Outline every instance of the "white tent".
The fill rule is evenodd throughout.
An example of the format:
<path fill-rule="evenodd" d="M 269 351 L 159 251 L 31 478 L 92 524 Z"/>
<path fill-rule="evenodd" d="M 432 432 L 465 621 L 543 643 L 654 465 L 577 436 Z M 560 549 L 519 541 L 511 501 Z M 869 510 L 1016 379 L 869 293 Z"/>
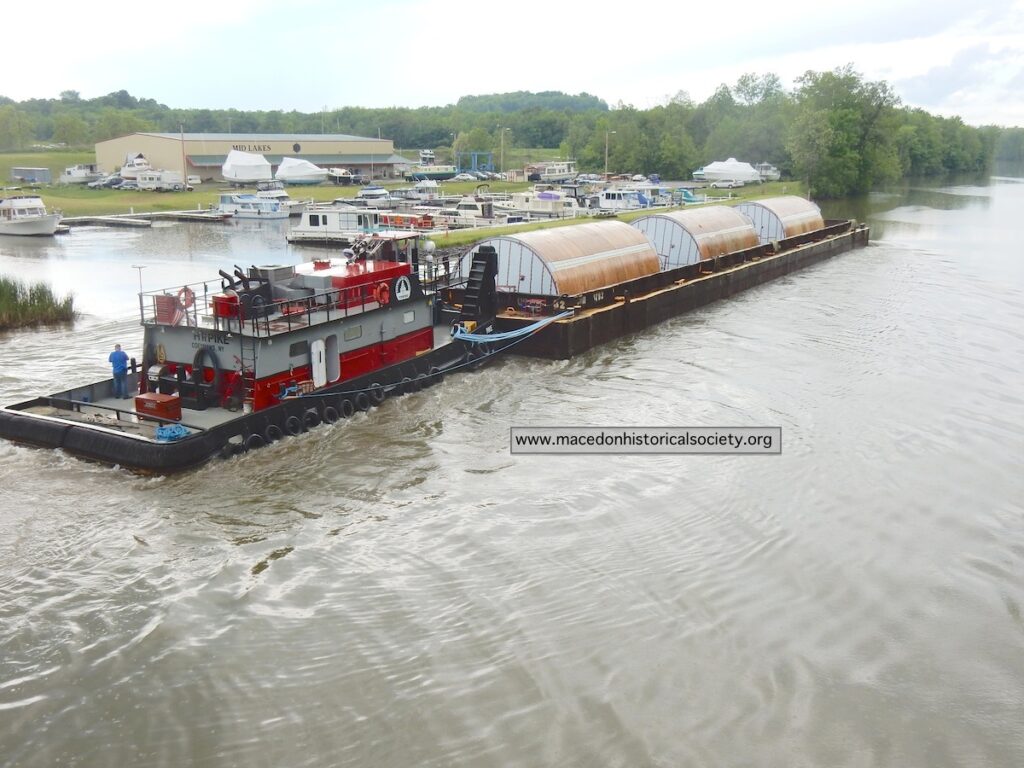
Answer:
<path fill-rule="evenodd" d="M 297 184 L 310 185 L 322 183 L 327 179 L 328 171 L 317 166 L 307 160 L 289 157 L 284 157 L 276 173 L 275 178 L 287 184 Z"/>
<path fill-rule="evenodd" d="M 729 158 L 725 161 L 716 161 L 705 166 L 703 170 L 703 179 L 709 182 L 730 180 L 748 182 L 759 182 L 761 178 L 760 173 L 749 163 L 738 161 L 734 158 Z"/>
<path fill-rule="evenodd" d="M 222 167 L 222 173 L 225 180 L 235 184 L 245 184 L 272 179 L 271 165 L 263 155 L 244 152 L 231 149 Z"/>

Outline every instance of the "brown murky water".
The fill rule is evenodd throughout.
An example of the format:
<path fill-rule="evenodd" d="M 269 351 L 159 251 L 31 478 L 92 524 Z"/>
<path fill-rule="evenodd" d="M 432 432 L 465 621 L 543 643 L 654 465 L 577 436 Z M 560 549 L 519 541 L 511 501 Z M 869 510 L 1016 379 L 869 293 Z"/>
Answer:
<path fill-rule="evenodd" d="M 0 442 L 0 766 L 1011 766 L 1024 764 L 1024 321 L 1024 182 L 995 180 L 972 185 L 912 188 L 827 212 L 868 215 L 877 243 L 564 363 L 511 358 L 344 422 L 176 478 L 146 478 Z M 142 233 L 84 229 L 50 243 L 0 241 L 0 269 L 75 289 L 87 314 L 73 329 L 27 331 L 0 336 L 0 399 L 5 402 L 105 375 L 107 350 L 118 340 L 138 352 L 134 299 L 140 263 L 146 288 L 204 278 L 227 264 L 295 260 L 278 225 L 248 227 L 173 226 Z M 511 456 L 507 429 L 524 424 L 782 425 L 782 456 Z"/>

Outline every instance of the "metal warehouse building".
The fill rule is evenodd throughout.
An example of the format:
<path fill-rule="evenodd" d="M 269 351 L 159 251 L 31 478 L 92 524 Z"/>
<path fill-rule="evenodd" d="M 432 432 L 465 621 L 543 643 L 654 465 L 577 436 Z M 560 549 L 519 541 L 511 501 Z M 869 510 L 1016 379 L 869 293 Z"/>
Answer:
<path fill-rule="evenodd" d="M 392 140 L 336 134 L 262 134 L 137 133 L 96 143 L 96 162 L 105 173 L 119 170 L 127 157 L 143 154 L 152 167 L 181 172 L 185 176 L 199 176 L 205 180 L 221 178 L 221 166 L 232 149 L 264 155 L 275 169 L 285 156 L 303 159 L 324 168 L 341 167 L 375 177 L 401 177 L 401 169 L 412 164 L 409 160 L 395 154 Z"/>
<path fill-rule="evenodd" d="M 480 242 L 462 257 L 461 268 L 464 274 L 469 274 L 474 253 L 484 246 L 493 246 L 498 256 L 496 283 L 498 292 L 549 295 L 575 295 L 659 272 L 658 257 L 647 238 L 638 230 L 622 222 L 608 221 L 548 229 L 490 238 Z"/>
<path fill-rule="evenodd" d="M 696 263 L 700 261 L 758 245 L 758 238 L 750 220 L 736 209 L 723 206 L 712 206 L 646 216 L 635 220 L 632 225 L 647 236 L 657 252 L 664 270 Z"/>
<path fill-rule="evenodd" d="M 824 221 L 818 206 L 802 197 L 794 196 L 784 196 L 741 203 L 735 209 L 749 217 L 762 244 L 824 228 Z"/>

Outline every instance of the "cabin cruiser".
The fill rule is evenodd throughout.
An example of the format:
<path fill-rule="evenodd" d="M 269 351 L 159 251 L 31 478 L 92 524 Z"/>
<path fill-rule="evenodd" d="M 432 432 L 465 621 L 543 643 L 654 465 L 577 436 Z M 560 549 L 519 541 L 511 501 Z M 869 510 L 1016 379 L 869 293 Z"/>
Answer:
<path fill-rule="evenodd" d="M 534 217 L 559 218 L 574 218 L 585 213 L 576 198 L 562 191 L 546 186 L 538 185 L 529 190 L 510 194 L 507 200 L 495 200 L 494 205 L 496 209 L 521 213 Z"/>
<path fill-rule="evenodd" d="M 272 179 L 271 165 L 263 155 L 245 152 L 232 149 L 228 154 L 222 168 L 222 176 L 229 184 L 240 185 L 251 184 L 261 181 L 268 181 Z"/>
<path fill-rule="evenodd" d="M 261 198 L 253 194 L 222 193 L 219 197 L 217 210 L 223 213 L 231 214 L 235 219 L 258 219 L 263 220 L 286 219 L 290 216 L 289 211 L 276 200 Z"/>
<path fill-rule="evenodd" d="M 80 164 L 65 168 L 58 180 L 60 184 L 87 184 L 97 180 L 103 178 L 104 174 L 95 164 Z"/>
<path fill-rule="evenodd" d="M 140 173 L 151 170 L 152 166 L 142 153 L 132 156 L 128 156 L 124 164 L 120 170 L 120 175 L 123 179 L 130 180 L 137 180 Z"/>
<path fill-rule="evenodd" d="M 290 185 L 319 185 L 328 179 L 328 171 L 308 161 L 300 158 L 284 157 L 279 165 L 275 175 L 276 179 Z"/>
<path fill-rule="evenodd" d="M 61 216 L 60 212 L 48 213 L 41 198 L 37 196 L 17 196 L 0 199 L 0 234 L 6 235 L 29 236 L 52 236 L 56 232 Z"/>
<path fill-rule="evenodd" d="M 283 181 L 275 180 L 256 182 L 256 197 L 262 199 L 276 201 L 287 211 L 290 216 L 298 216 L 312 201 L 293 200 L 285 189 Z"/>
<path fill-rule="evenodd" d="M 540 181 L 547 183 L 561 183 L 570 181 L 576 178 L 577 174 L 576 163 L 573 159 L 566 161 L 557 161 L 546 164 L 540 171 Z"/>

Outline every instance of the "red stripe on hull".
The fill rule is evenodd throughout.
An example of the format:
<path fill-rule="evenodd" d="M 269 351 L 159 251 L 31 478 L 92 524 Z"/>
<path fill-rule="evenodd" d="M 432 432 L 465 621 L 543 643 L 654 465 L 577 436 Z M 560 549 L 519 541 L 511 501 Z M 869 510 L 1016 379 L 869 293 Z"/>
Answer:
<path fill-rule="evenodd" d="M 433 328 L 426 328 L 383 343 L 366 347 L 340 355 L 341 376 L 338 381 L 328 382 L 328 386 L 359 377 L 380 369 L 411 359 L 421 352 L 430 350 L 433 346 Z M 310 364 L 292 368 L 291 374 L 287 371 L 260 379 L 256 382 L 254 396 L 254 411 L 277 404 L 282 387 L 293 386 L 299 381 L 310 380 L 312 376 Z"/>

